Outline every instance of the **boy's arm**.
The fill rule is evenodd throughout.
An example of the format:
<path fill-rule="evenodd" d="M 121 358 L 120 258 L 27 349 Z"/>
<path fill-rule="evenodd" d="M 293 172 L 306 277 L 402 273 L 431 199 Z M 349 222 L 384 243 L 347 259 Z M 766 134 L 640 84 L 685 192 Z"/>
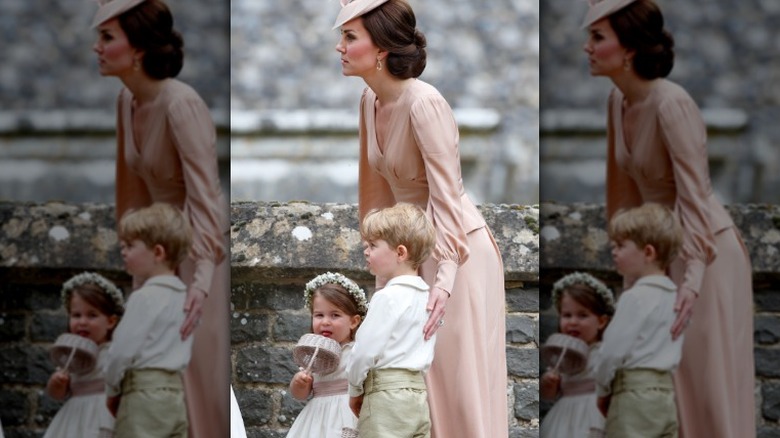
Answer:
<path fill-rule="evenodd" d="M 596 356 L 595 376 L 598 396 L 604 396 L 611 394 L 611 384 L 617 370 L 623 366 L 626 358 L 639 335 L 647 314 L 642 311 L 643 305 L 641 298 L 641 292 L 637 293 L 624 293 L 618 302 L 616 312 L 612 320 L 607 327 L 603 335 L 603 339 Z"/>
<path fill-rule="evenodd" d="M 113 334 L 112 340 L 104 370 L 107 396 L 115 396 L 121 394 L 121 383 L 126 371 L 138 354 L 143 344 L 146 340 L 161 306 L 156 302 L 154 294 L 142 288 L 132 293 L 128 300 L 125 313 Z"/>
<path fill-rule="evenodd" d="M 369 370 L 375 368 L 377 360 L 384 350 L 398 319 L 397 315 L 393 308 L 392 300 L 388 294 L 382 293 L 376 293 L 372 299 L 365 321 L 361 324 L 356 334 L 356 339 L 347 368 L 347 375 L 349 382 L 349 396 L 354 397 L 363 395 L 363 383 Z"/>

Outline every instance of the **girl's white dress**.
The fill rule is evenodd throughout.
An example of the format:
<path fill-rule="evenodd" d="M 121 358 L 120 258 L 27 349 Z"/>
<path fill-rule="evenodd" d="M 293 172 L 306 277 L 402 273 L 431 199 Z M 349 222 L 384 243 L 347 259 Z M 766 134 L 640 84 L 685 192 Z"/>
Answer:
<path fill-rule="evenodd" d="M 70 396 L 54 417 L 45 433 L 44 438 L 70 438 L 74 437 L 93 438 L 100 436 L 109 436 L 106 432 L 113 431 L 114 419 L 106 407 L 106 399 L 103 367 L 106 360 L 110 342 L 106 342 L 99 346 L 98 360 L 94 370 L 84 375 L 70 375 Z M 102 428 L 104 435 L 99 435 Z"/>
<path fill-rule="evenodd" d="M 587 438 L 592 427 L 604 430 L 605 420 L 597 406 L 597 398 L 595 390 L 595 381 L 593 371 L 595 367 L 594 360 L 600 343 L 595 343 L 590 346 L 588 364 L 585 370 L 578 374 L 569 376 L 561 375 L 561 389 L 562 395 L 555 403 L 542 422 L 540 429 L 542 438 Z"/>
<path fill-rule="evenodd" d="M 347 393 L 348 386 L 346 371 L 346 366 L 350 357 L 354 343 L 350 342 L 342 346 L 341 358 L 337 370 L 332 373 L 323 375 L 314 374 L 313 395 L 294 422 L 287 435 L 288 438 L 340 438 L 343 427 L 357 428 L 357 418 L 349 407 L 349 397 Z"/>

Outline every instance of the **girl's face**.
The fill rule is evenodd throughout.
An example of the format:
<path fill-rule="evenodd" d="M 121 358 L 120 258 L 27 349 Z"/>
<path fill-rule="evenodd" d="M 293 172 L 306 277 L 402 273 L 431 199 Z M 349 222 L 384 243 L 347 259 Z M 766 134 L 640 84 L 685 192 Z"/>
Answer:
<path fill-rule="evenodd" d="M 357 76 L 364 79 L 369 76 L 376 73 L 377 60 L 382 50 L 374 44 L 368 32 L 363 25 L 362 18 L 358 17 L 344 24 L 340 29 L 341 37 L 335 49 L 341 54 L 342 72 L 344 76 Z"/>
<path fill-rule="evenodd" d="M 590 25 L 588 32 L 588 39 L 584 45 L 583 49 L 588 55 L 591 76 L 601 76 L 614 77 L 625 72 L 624 66 L 627 58 L 630 60 L 631 53 L 621 45 L 617 36 L 610 24 L 608 18 L 604 18 Z"/>
<path fill-rule="evenodd" d="M 99 345 L 107 341 L 109 332 L 115 327 L 119 318 L 115 315 L 110 316 L 103 313 L 74 292 L 71 297 L 70 305 L 69 324 L 69 329 L 71 333 L 90 339 Z"/>
<path fill-rule="evenodd" d="M 559 329 L 561 333 L 579 338 L 589 345 L 598 341 L 600 331 L 604 329 L 608 321 L 608 317 L 604 315 L 599 316 L 572 298 L 565 291 L 561 299 L 561 304 L 559 324 Z"/>
<path fill-rule="evenodd" d="M 100 74 L 104 76 L 114 76 L 121 77 L 129 74 L 133 72 L 133 68 L 136 57 L 140 63 L 140 53 L 131 46 L 124 31 L 122 29 L 117 18 L 105 22 L 98 26 L 98 35 L 97 40 L 93 46 L 93 50 L 98 56 L 98 62 Z"/>
<path fill-rule="evenodd" d="M 349 315 L 319 294 L 315 294 L 312 301 L 312 325 L 313 333 L 321 335 L 333 339 L 341 344 L 350 341 L 352 331 L 358 326 L 360 319 L 359 315 Z"/>

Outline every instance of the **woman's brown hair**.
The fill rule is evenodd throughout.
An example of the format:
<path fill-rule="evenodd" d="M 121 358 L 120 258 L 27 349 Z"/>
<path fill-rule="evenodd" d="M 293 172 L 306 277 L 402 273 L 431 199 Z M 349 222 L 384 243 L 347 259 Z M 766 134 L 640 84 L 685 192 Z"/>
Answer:
<path fill-rule="evenodd" d="M 385 62 L 390 73 L 401 79 L 415 78 L 420 76 L 425 69 L 427 54 L 425 49 L 426 45 L 426 39 L 422 32 L 416 29 L 416 18 L 410 5 L 404 0 L 390 0 L 362 16 L 363 24 L 375 45 L 389 53 Z"/>
<path fill-rule="evenodd" d="M 143 52 L 142 67 L 149 76 L 156 79 L 163 79 L 177 76 L 183 67 L 183 41 L 180 33 L 173 28 L 173 17 L 167 5 L 160 0 L 148 0 L 122 14 L 118 18 L 120 26 L 125 33 L 131 46 Z"/>
<path fill-rule="evenodd" d="M 664 18 L 658 6 L 651 0 L 638 0 L 608 16 L 609 21 L 621 44 L 624 48 L 634 51 L 633 64 L 634 69 L 640 77 L 650 80 L 668 76 L 674 66 L 674 41 L 672 36 L 664 27 Z"/>

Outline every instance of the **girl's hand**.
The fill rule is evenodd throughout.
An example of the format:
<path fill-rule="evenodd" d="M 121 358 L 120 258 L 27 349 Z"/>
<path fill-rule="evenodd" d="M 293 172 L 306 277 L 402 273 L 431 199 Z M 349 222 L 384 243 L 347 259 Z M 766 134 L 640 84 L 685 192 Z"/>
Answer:
<path fill-rule="evenodd" d="M 552 370 L 548 370 L 543 374 L 541 379 L 540 396 L 543 400 L 554 400 L 558 393 L 560 388 L 561 380 L 560 374 L 556 371 Z"/>
<path fill-rule="evenodd" d="M 313 383 L 313 377 L 308 373 L 302 370 L 301 370 L 293 376 L 290 385 L 290 392 L 293 397 L 298 400 L 305 400 L 309 395 L 311 391 Z"/>
<path fill-rule="evenodd" d="M 680 336 L 687 327 L 693 314 L 693 309 L 697 296 L 695 292 L 687 288 L 680 288 L 677 293 L 677 298 L 674 310 L 676 312 L 677 316 L 671 328 L 672 339 L 675 340 Z"/>
<path fill-rule="evenodd" d="M 435 287 L 431 289 L 426 309 L 430 313 L 429 318 L 423 329 L 424 333 L 424 339 L 429 340 L 436 332 L 444 322 L 445 309 L 449 294 L 442 289 Z"/>
<path fill-rule="evenodd" d="M 204 291 L 190 287 L 187 293 L 187 297 L 184 306 L 184 311 L 187 315 L 180 329 L 181 339 L 185 340 L 192 334 L 199 324 L 202 313 L 203 305 L 206 298 L 206 294 Z"/>
<path fill-rule="evenodd" d="M 598 397 L 597 400 L 597 405 L 599 410 L 605 418 L 606 417 L 607 417 L 608 412 L 611 401 L 611 395 L 607 395 L 609 396 Z"/>
<path fill-rule="evenodd" d="M 359 417 L 360 412 L 362 407 L 364 395 L 359 395 L 361 396 L 354 397 L 350 397 L 349 404 L 350 408 L 356 417 Z"/>
<path fill-rule="evenodd" d="M 121 394 L 117 396 L 108 396 L 106 401 L 106 405 L 110 413 L 111 413 L 113 417 L 117 416 L 118 409 L 120 402 L 121 398 Z"/>
<path fill-rule="evenodd" d="M 69 374 L 66 370 L 62 370 L 58 368 L 51 376 L 47 385 L 47 393 L 53 398 L 60 401 L 65 399 L 68 396 L 70 379 Z"/>

